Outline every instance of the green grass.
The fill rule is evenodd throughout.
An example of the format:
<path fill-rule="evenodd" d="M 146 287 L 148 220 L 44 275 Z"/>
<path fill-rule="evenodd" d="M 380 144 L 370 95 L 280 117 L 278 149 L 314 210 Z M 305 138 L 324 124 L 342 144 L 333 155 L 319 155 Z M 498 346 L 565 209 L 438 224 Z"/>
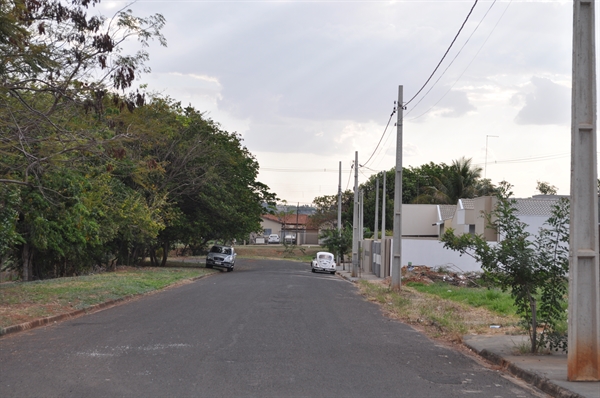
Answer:
<path fill-rule="evenodd" d="M 181 281 L 216 272 L 212 270 L 201 268 L 143 268 L 129 269 L 125 271 L 110 272 L 86 276 L 63 278 L 23 283 L 12 283 L 0 285 L 0 327 L 5 327 L 14 324 L 37 318 L 89 307 L 107 301 L 158 290 Z"/>
<path fill-rule="evenodd" d="M 427 285 L 415 282 L 410 282 L 406 285 L 413 287 L 419 292 L 431 294 L 438 296 L 442 298 L 466 304 L 475 307 L 482 307 L 501 315 L 516 315 L 514 301 L 510 294 L 503 292 L 498 289 L 457 287 L 443 283 L 438 283 Z"/>

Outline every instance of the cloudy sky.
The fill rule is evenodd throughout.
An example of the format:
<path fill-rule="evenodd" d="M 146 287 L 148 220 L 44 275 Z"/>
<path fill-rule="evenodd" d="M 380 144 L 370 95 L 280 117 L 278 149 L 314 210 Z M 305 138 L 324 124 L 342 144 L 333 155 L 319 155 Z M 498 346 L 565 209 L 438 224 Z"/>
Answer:
<path fill-rule="evenodd" d="M 480 0 L 443 63 L 424 90 L 412 100 L 436 67 L 471 10 L 474 1 L 447 0 L 367 1 L 215 1 L 139 0 L 129 7 L 140 17 L 160 12 L 166 19 L 167 49 L 155 44 L 149 48 L 151 73 L 141 79 L 152 89 L 205 112 L 226 130 L 239 132 L 262 168 L 258 179 L 290 204 L 310 204 L 315 196 L 337 193 L 339 161 L 343 164 L 342 188 L 352 188 L 351 169 L 355 151 L 359 151 L 360 183 L 379 170 L 388 170 L 396 164 L 396 115 L 383 135 L 398 94 L 398 85 L 403 85 L 404 102 L 411 100 L 404 112 L 403 166 L 419 166 L 428 162 L 447 163 L 466 155 L 495 183 L 504 180 L 511 182 L 518 197 L 535 195 L 536 181 L 545 181 L 559 188 L 559 194 L 569 194 L 570 164 L 570 98 L 573 1 Z M 103 1 L 100 9 L 107 15 L 126 5 L 125 1 Z"/>

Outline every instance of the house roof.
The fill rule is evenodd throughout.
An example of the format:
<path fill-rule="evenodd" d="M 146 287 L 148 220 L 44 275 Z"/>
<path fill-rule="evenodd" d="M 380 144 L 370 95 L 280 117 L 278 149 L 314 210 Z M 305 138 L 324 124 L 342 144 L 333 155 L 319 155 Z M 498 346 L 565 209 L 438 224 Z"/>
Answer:
<path fill-rule="evenodd" d="M 552 206 L 555 205 L 559 198 L 555 196 L 556 197 L 551 197 L 542 199 L 538 198 L 534 198 L 516 199 L 515 208 L 517 209 L 517 213 L 522 215 L 541 216 L 549 217 L 552 213 Z"/>
<path fill-rule="evenodd" d="M 474 199 L 466 198 L 462 198 L 464 199 L 459 199 L 458 205 L 460 206 L 461 210 L 474 210 L 475 207 L 474 206 L 475 201 Z"/>
<path fill-rule="evenodd" d="M 438 212 L 438 216 L 441 222 L 442 221 L 452 219 L 455 213 L 457 205 L 438 205 L 439 210 Z"/>
<path fill-rule="evenodd" d="M 292 224 L 296 225 L 296 223 L 299 225 L 306 225 L 308 221 L 308 214 L 289 214 L 284 216 L 280 216 L 271 214 L 263 214 L 262 218 L 277 222 L 283 224 Z"/>

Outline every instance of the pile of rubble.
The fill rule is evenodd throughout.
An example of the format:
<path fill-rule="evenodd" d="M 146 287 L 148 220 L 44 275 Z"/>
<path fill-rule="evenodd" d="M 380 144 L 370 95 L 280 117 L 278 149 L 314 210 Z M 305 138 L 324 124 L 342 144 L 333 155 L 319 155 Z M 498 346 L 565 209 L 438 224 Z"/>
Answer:
<path fill-rule="evenodd" d="M 471 272 L 455 272 L 449 267 L 444 266 L 435 268 L 422 265 L 411 265 L 402 267 L 402 283 L 413 282 L 418 282 L 426 284 L 432 284 L 436 282 L 444 282 L 454 286 L 473 287 L 480 287 L 479 279 L 481 278 L 481 273 Z"/>

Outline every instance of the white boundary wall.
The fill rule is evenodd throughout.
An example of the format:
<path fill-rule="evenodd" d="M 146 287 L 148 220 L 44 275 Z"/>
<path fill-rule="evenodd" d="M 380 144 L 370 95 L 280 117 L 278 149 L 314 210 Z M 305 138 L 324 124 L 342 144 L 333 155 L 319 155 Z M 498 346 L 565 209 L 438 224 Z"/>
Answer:
<path fill-rule="evenodd" d="M 436 239 L 418 239 L 402 238 L 402 266 L 407 265 L 409 261 L 414 265 L 423 265 L 434 268 L 441 266 L 447 266 L 453 270 L 466 272 L 473 271 L 480 272 L 482 271 L 480 263 L 476 262 L 471 256 L 467 255 L 460 256 L 458 252 L 443 248 L 443 243 Z M 493 242 L 487 242 L 493 246 Z"/>

